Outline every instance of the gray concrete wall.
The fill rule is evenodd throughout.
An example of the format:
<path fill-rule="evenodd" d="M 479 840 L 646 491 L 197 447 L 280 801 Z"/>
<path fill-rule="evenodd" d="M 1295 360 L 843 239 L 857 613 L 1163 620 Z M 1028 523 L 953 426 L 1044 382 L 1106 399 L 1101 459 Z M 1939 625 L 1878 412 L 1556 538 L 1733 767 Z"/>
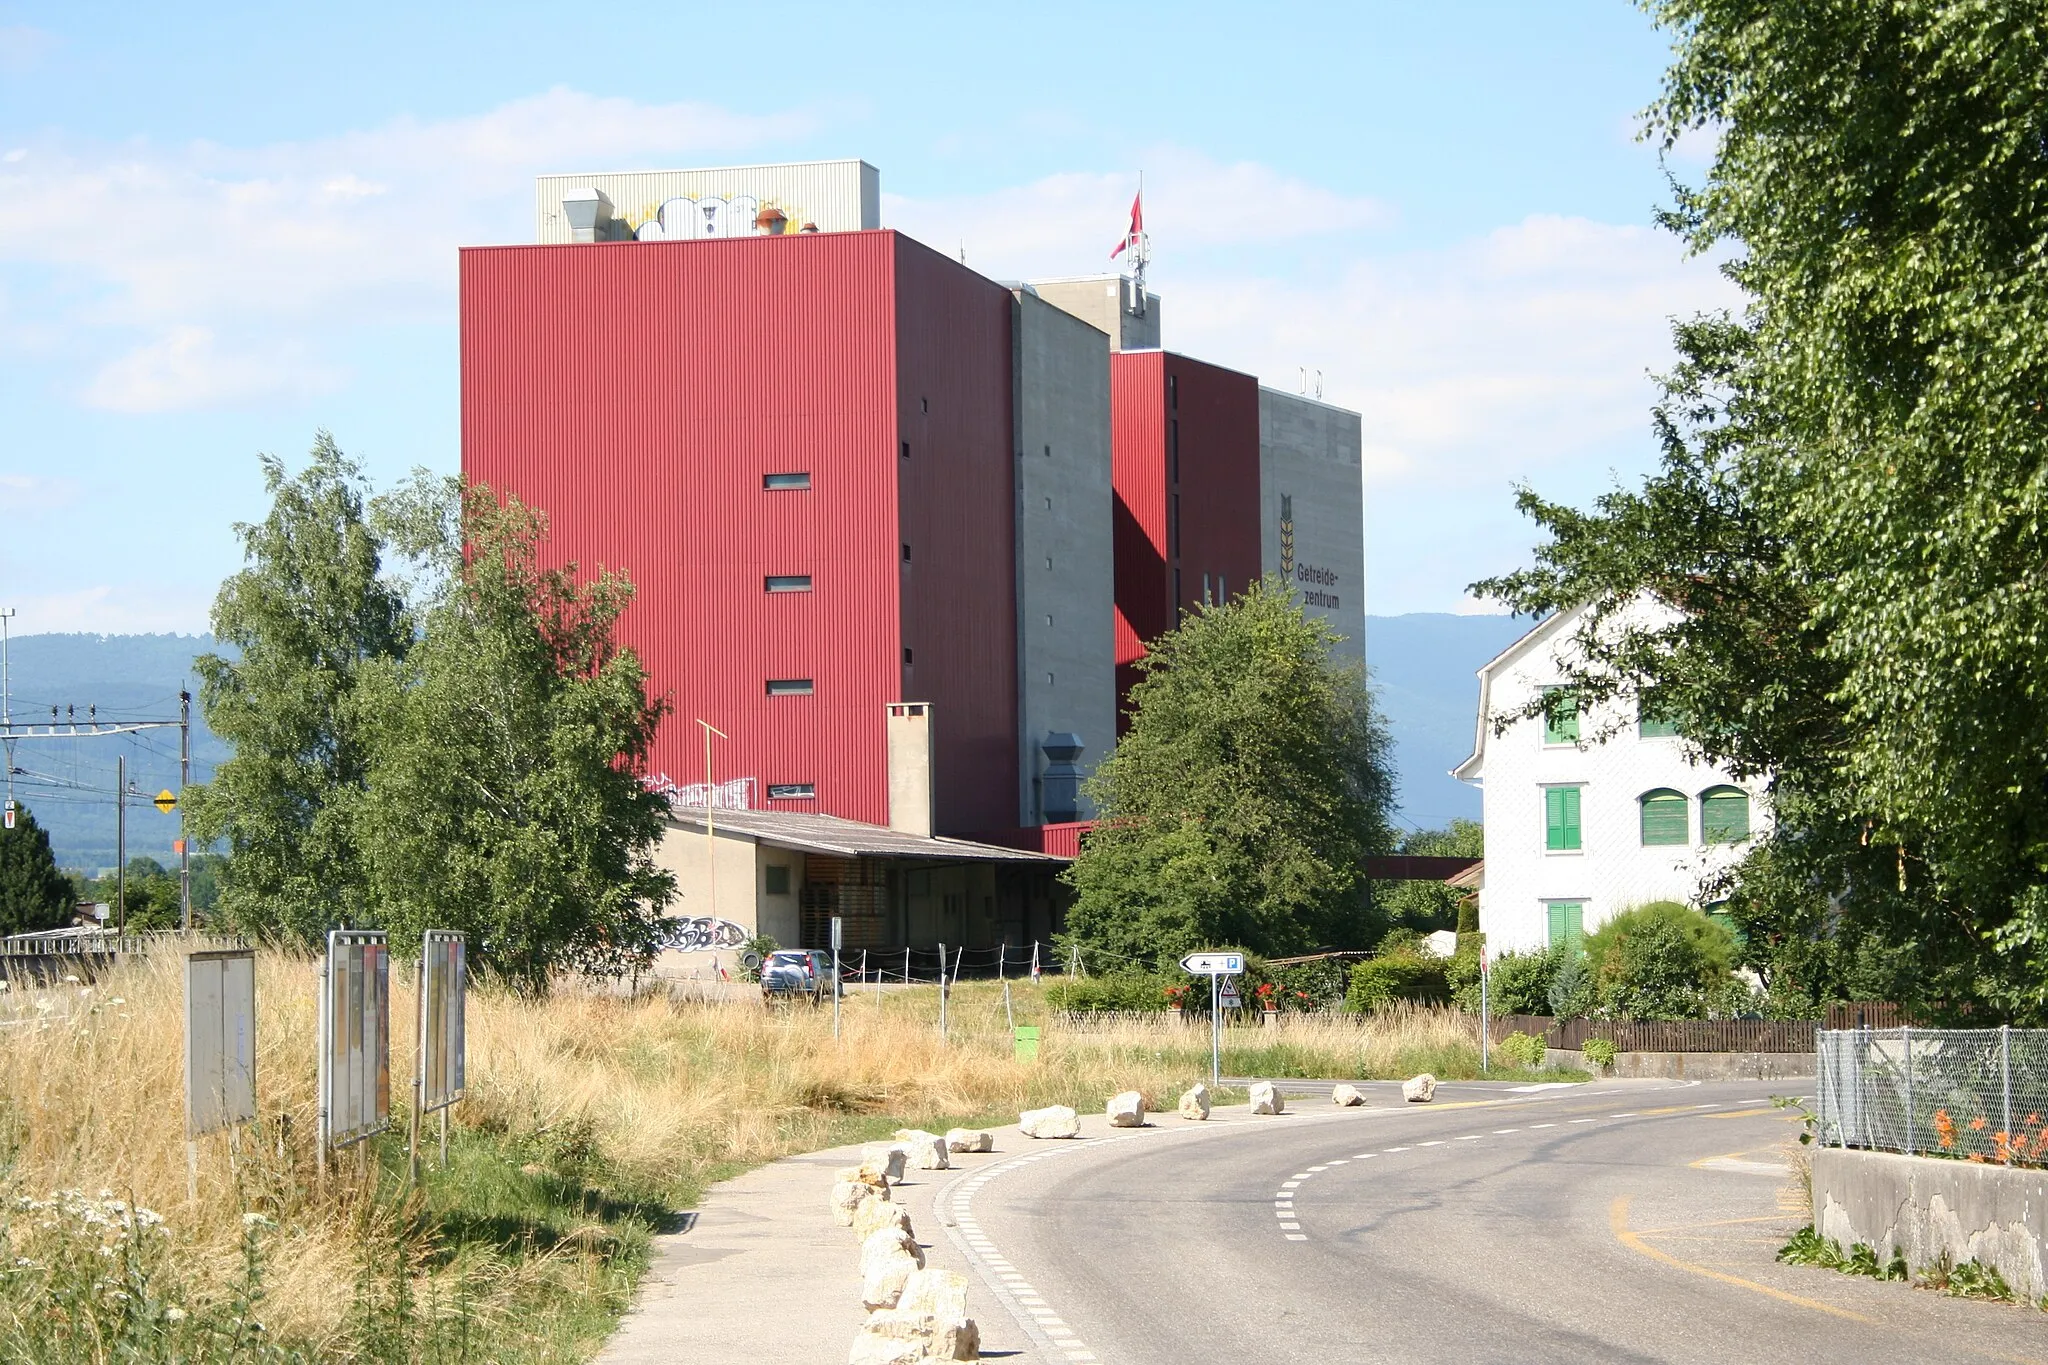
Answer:
<path fill-rule="evenodd" d="M 1902 1255 L 1914 1276 L 1945 1262 L 1951 1266 L 1971 1261 L 1996 1268 L 2022 1301 L 2039 1302 L 2048 1291 L 2048 1275 L 2044 1275 L 2044 1243 L 2048 1243 L 2048 1171 L 1985 1165 L 1963 1161 L 1821 1147 L 1811 1154 L 1811 1188 L 1816 1230 L 1846 1251 L 1859 1242 L 1874 1248 L 1881 1263 Z"/>
<path fill-rule="evenodd" d="M 1344 640 L 1338 658 L 1353 662 L 1365 661 L 1364 606 L 1363 504 L 1360 415 L 1320 401 L 1262 387 L 1260 391 L 1260 509 L 1262 572 L 1286 576 L 1311 614 L 1327 621 Z"/>
<path fill-rule="evenodd" d="M 1106 755 L 1115 738 L 1113 518 L 1108 339 L 1100 329 L 1020 289 L 1015 309 L 1017 498 L 1016 572 L 1019 690 L 1019 825 L 1041 824 L 1038 778 L 1047 764 L 1040 747 L 1049 732 L 1072 732 L 1087 746 L 1078 763 L 1085 775 Z"/>
<path fill-rule="evenodd" d="M 1816 1073 L 1814 1053 L 1734 1053 L 1618 1052 L 1613 1065 L 1605 1074 L 1625 1078 L 1659 1078 L 1709 1080 L 1768 1080 L 1813 1077 Z M 1596 1071 L 1579 1050 L 1546 1049 L 1546 1064 Z"/>
<path fill-rule="evenodd" d="M 1089 324 L 1107 336 L 1111 350 L 1158 349 L 1161 345 L 1160 305 L 1158 295 L 1147 292 L 1144 315 L 1135 314 L 1136 294 L 1132 282 L 1122 275 L 1106 275 L 1031 281 L 1031 286 L 1041 299 Z"/>

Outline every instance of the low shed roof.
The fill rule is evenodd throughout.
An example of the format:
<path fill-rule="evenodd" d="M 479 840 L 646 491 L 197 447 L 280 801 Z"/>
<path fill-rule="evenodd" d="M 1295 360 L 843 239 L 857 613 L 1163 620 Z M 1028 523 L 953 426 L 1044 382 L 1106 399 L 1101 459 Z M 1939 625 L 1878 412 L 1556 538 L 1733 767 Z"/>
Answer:
<path fill-rule="evenodd" d="M 715 809 L 709 816 L 717 829 L 739 834 L 776 847 L 840 857 L 891 857 L 953 862 L 971 861 L 1058 866 L 1068 860 L 1045 854 L 962 839 L 916 835 L 873 824 L 808 812 Z M 672 818 L 677 824 L 703 830 L 708 815 L 703 807 L 672 807 Z"/>

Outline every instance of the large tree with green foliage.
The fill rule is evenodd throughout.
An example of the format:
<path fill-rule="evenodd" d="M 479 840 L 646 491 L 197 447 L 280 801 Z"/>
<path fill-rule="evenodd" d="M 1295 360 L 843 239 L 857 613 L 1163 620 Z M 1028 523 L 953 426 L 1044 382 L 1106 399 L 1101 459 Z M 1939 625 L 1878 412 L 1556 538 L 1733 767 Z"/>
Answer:
<path fill-rule="evenodd" d="M 1988 1003 L 2020 1018 L 2048 1012 L 2048 598 L 2041 565 L 2048 514 L 2048 25 L 2038 4 L 1893 0 L 1651 0 L 1647 7 L 1674 36 L 1674 59 L 1647 128 L 1666 145 L 1699 130 L 1719 139 L 1704 183 L 1680 190 L 1669 222 L 1696 250 L 1722 252 L 1749 301 L 1741 317 L 1686 323 L 1659 420 L 1665 466 L 1644 486 L 1579 513 L 1524 494 L 1524 504 L 1553 535 L 1533 571 L 1482 585 L 1522 611 L 1599 602 L 1583 628 L 1589 689 L 1650 692 L 1706 754 L 1772 777 L 1779 834 L 1742 880 L 1749 943 L 1791 988 L 1813 994 L 1880 984 L 1922 1008 Z M 1619 628 L 1610 609 L 1646 594 L 1677 610 L 1668 624 Z"/>
<path fill-rule="evenodd" d="M 263 521 L 236 526 L 247 565 L 223 583 L 211 614 L 215 636 L 236 647 L 236 655 L 206 654 L 196 661 L 206 722 L 234 751 L 207 784 L 187 788 L 187 830 L 201 845 L 225 840 L 232 855 L 222 874 L 221 911 L 230 925 L 246 933 L 311 942 L 331 927 L 375 920 L 356 820 L 367 779 L 375 715 L 355 704 L 358 685 L 370 664 L 401 658 L 414 633 L 402 594 L 383 572 L 382 543 L 368 521 L 368 490 L 359 468 L 322 430 L 306 467 L 292 475 L 276 457 L 263 457 L 264 481 L 272 506 Z"/>
<path fill-rule="evenodd" d="M 0 829 L 0 933 L 11 934 L 58 928 L 70 924 L 76 899 L 72 881 L 58 869 L 47 833 L 25 805 L 17 805 L 14 829 Z"/>
<path fill-rule="evenodd" d="M 1113 955 L 1157 961 L 1200 947 L 1238 946 L 1267 955 L 1368 945 L 1378 937 L 1363 890 L 1362 860 L 1386 849 L 1392 789 L 1384 726 L 1373 710 L 1362 672 L 1332 665 L 1330 629 L 1297 606 L 1284 582 L 1262 581 L 1228 604 L 1189 611 L 1179 626 L 1148 645 L 1132 695 L 1128 730 L 1089 782 L 1100 820 L 1068 875 L 1077 895 L 1066 922 L 1074 943 Z"/>
<path fill-rule="evenodd" d="M 651 862 L 664 804 L 639 780 L 665 703 L 649 700 L 639 660 L 614 642 L 614 624 L 632 596 L 630 583 L 613 573 L 578 582 L 574 566 L 548 570 L 537 559 L 546 521 L 514 500 L 501 505 L 487 490 L 442 486 L 448 505 L 460 505 L 461 556 L 447 556 L 416 647 L 372 671 L 361 700 L 375 715 L 367 797 L 360 823 L 381 923 L 413 942 L 429 926 L 467 931 L 477 964 L 535 988 L 559 967 L 607 972 L 649 958 L 655 949 L 660 911 L 673 894 L 673 879 Z M 453 524 L 424 499 L 428 527 Z"/>
<path fill-rule="evenodd" d="M 428 475 L 374 499 L 358 469 L 322 432 L 307 468 L 295 475 L 265 459 L 272 509 L 263 523 L 239 528 L 250 563 L 223 586 L 214 612 L 215 632 L 238 647 L 239 657 L 200 660 L 208 723 L 236 749 L 209 785 L 188 791 L 195 838 L 228 841 L 220 905 L 231 926 L 255 935 L 313 944 L 332 926 L 388 927 L 404 953 L 427 926 L 469 931 L 474 965 L 534 988 L 558 968 L 616 972 L 648 959 L 671 880 L 651 864 L 661 807 L 639 780 L 662 705 L 648 700 L 638 659 L 615 645 L 612 631 L 632 589 L 615 574 L 580 583 L 573 568 L 541 568 L 545 520 L 533 511 Z"/>

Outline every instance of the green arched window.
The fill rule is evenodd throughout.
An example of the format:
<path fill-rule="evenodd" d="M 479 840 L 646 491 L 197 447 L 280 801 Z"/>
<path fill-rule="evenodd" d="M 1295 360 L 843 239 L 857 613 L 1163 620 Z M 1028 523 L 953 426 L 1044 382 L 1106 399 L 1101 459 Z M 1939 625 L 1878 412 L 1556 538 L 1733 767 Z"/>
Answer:
<path fill-rule="evenodd" d="M 1641 843 L 1646 846 L 1685 845 L 1689 840 L 1689 801 L 1683 793 L 1668 789 L 1659 789 L 1645 793 L 1639 798 Z"/>
<path fill-rule="evenodd" d="M 1701 833 L 1703 842 L 1710 844 L 1730 844 L 1742 842 L 1749 837 L 1749 797 L 1740 789 L 1728 785 L 1706 789 L 1701 796 Z"/>

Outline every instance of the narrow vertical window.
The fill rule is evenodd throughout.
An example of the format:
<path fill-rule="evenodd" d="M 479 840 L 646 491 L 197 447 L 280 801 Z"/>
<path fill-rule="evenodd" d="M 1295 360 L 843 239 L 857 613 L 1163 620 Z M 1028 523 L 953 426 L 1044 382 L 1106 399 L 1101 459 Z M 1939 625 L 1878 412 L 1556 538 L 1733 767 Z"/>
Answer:
<path fill-rule="evenodd" d="M 1585 901 L 1548 901 L 1546 905 L 1548 925 L 1548 943 L 1550 947 L 1577 946 L 1583 938 L 1583 918 Z"/>
<path fill-rule="evenodd" d="M 1177 484 L 1180 478 L 1180 457 L 1178 433 L 1179 429 L 1177 419 L 1172 419 L 1169 428 L 1169 460 L 1171 480 Z"/>
<path fill-rule="evenodd" d="M 1575 744 L 1580 737 L 1578 696 L 1573 689 L 1555 686 L 1543 688 L 1544 708 L 1544 741 L 1546 745 Z"/>
<path fill-rule="evenodd" d="M 1546 788 L 1544 792 L 1546 819 L 1546 851 L 1579 851 L 1582 846 L 1581 808 L 1582 788 L 1577 786 Z"/>

